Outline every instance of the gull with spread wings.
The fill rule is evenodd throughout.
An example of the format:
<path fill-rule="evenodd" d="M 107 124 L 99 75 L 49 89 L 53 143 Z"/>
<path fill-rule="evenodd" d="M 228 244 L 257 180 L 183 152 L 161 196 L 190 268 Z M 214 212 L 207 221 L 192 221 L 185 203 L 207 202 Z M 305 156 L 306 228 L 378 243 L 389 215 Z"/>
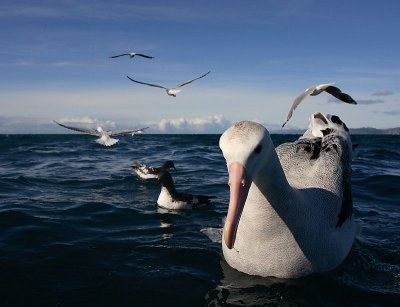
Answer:
<path fill-rule="evenodd" d="M 186 81 L 183 82 L 175 86 L 176 87 L 169 88 L 159 85 L 147 83 L 139 81 L 133 79 L 128 76 L 126 77 L 130 80 L 137 83 L 146 85 L 154 87 L 162 88 L 162 89 L 166 90 L 167 94 L 170 96 L 176 97 L 176 94 L 180 92 L 182 90 L 181 87 L 194 81 L 204 77 L 210 73 L 210 71 L 208 71 L 208 72 L 199 77 Z"/>
<path fill-rule="evenodd" d="M 139 56 L 145 58 L 152 59 L 155 57 L 151 56 L 150 56 L 140 53 L 130 52 L 132 53 L 125 53 L 109 57 L 112 58 L 116 58 L 124 56 L 130 56 L 128 57 L 132 58 L 136 56 Z"/>
<path fill-rule="evenodd" d="M 332 85 L 335 83 L 330 83 L 328 84 L 321 84 L 308 88 L 300 95 L 295 99 L 289 111 L 286 119 L 282 126 L 282 129 L 292 116 L 293 112 L 304 99 L 308 96 L 315 96 L 325 91 L 340 100 L 350 104 L 357 104 L 351 96 L 343 92 L 338 88 Z"/>
<path fill-rule="evenodd" d="M 110 137 L 120 135 L 129 134 L 133 135 L 141 132 L 149 127 L 142 128 L 138 129 L 128 130 L 104 131 L 102 127 L 98 127 L 95 129 L 90 129 L 68 126 L 60 123 L 54 120 L 53 120 L 55 123 L 65 128 L 86 134 L 97 136 L 100 137 L 95 141 L 99 144 L 106 146 L 111 146 L 115 144 L 120 140 L 112 138 Z"/>

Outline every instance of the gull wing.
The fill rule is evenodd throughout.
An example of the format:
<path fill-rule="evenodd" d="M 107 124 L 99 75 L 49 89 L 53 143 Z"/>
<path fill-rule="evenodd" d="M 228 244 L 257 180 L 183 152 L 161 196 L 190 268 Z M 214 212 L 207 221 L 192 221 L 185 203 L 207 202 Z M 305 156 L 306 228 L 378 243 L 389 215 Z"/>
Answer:
<path fill-rule="evenodd" d="M 114 136 L 128 134 L 132 134 L 136 133 L 141 132 L 144 130 L 149 128 L 150 127 L 145 127 L 143 128 L 131 130 L 120 130 L 112 131 L 108 134 L 111 136 Z"/>
<path fill-rule="evenodd" d="M 132 81 L 137 83 L 146 85 L 154 87 L 162 88 L 163 89 L 168 90 L 168 88 L 158 85 L 154 84 L 147 83 L 139 81 L 133 79 L 128 76 L 127 77 L 128 79 Z"/>
<path fill-rule="evenodd" d="M 201 76 L 187 81 L 185 81 L 177 85 L 176 87 L 181 87 L 194 81 L 204 77 L 210 73 L 210 71 L 208 71 L 208 72 Z"/>
<path fill-rule="evenodd" d="M 153 59 L 154 57 L 153 56 L 149 56 L 144 54 L 138 53 L 134 54 L 137 56 L 145 57 L 143 58 Z"/>
<path fill-rule="evenodd" d="M 304 92 L 295 99 L 289 111 L 286 119 L 282 126 L 282 129 L 288 121 L 289 121 L 293 114 L 293 112 L 304 99 L 306 97 L 310 95 L 316 88 L 317 87 L 310 87 L 312 88 L 307 88 Z"/>
<path fill-rule="evenodd" d="M 357 104 L 351 96 L 347 94 L 342 92 L 339 88 L 333 86 L 329 86 L 324 90 L 328 93 L 332 95 L 342 101 L 352 104 Z"/>
<path fill-rule="evenodd" d="M 99 136 L 100 134 L 99 132 L 93 129 L 89 129 L 74 127 L 62 124 L 54 120 L 53 120 L 55 123 L 65 128 L 79 132 L 86 134 L 94 135 Z"/>
<path fill-rule="evenodd" d="M 117 55 L 109 57 L 111 58 L 115 58 L 123 56 L 125 56 L 129 55 L 130 57 L 130 54 L 129 53 L 126 53 Z"/>

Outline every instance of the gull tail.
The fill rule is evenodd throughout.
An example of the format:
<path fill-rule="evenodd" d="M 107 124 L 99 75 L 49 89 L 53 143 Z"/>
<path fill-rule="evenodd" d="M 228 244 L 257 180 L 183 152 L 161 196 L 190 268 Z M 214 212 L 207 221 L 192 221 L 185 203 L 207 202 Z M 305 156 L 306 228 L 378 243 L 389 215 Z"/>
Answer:
<path fill-rule="evenodd" d="M 108 147 L 113 145 L 117 143 L 120 140 L 112 138 L 106 139 L 100 138 L 96 140 L 97 143 Z"/>

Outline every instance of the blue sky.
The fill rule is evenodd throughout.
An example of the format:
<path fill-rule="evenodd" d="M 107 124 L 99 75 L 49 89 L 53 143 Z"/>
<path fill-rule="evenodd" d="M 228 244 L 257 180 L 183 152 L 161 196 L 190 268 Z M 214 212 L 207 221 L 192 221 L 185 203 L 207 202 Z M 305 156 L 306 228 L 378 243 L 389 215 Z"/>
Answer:
<path fill-rule="evenodd" d="M 280 1 L 259 0 L 181 1 L 131 1 L 28 0 L 0 0 L 0 105 L 0 133 L 64 133 L 68 131 L 51 123 L 53 119 L 83 127 L 102 126 L 109 129 L 134 128 L 150 125 L 152 133 L 220 133 L 233 122 L 246 119 L 259 121 L 272 130 L 277 129 L 282 123 L 295 97 L 311 85 L 333 82 L 358 102 L 356 106 L 337 102 L 325 93 L 307 99 L 300 105 L 287 125 L 288 128 L 307 128 L 309 114 L 316 111 L 339 115 L 349 127 L 366 127 L 387 128 L 399 126 L 400 110 L 400 17 L 400 1 L 320 1 L 316 0 Z M 184 87 L 176 98 L 168 96 L 163 90 L 133 83 L 127 79 L 126 75 L 142 81 L 171 86 L 200 75 L 210 70 L 209 75 Z M 155 56 L 153 60 L 123 57 L 111 60 L 109 56 L 133 51 Z"/>

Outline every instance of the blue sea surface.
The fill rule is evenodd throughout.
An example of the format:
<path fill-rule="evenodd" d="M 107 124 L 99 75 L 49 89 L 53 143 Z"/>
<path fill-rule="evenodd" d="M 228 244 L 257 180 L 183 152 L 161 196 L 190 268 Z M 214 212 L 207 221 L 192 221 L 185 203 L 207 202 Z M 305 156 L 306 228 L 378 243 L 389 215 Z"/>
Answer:
<path fill-rule="evenodd" d="M 345 306 L 399 306 L 400 295 L 400 136 L 352 136 L 353 142 L 358 144 L 352 175 L 354 217 L 359 227 L 359 232 L 348 258 L 334 271 L 291 280 L 250 276 L 230 268 L 224 260 L 220 244 L 210 240 L 201 230 L 205 228 L 221 228 L 226 213 L 229 199 L 226 165 L 218 146 L 219 135 L 141 135 L 121 137 L 119 143 L 109 148 L 96 144 L 91 136 L 73 134 L 69 135 L 0 135 L 0 306 Z M 130 167 L 135 159 L 150 165 L 160 165 L 167 159 L 173 159 L 177 168 L 171 171 L 178 190 L 199 194 L 209 194 L 217 197 L 210 208 L 183 212 L 170 212 L 157 208 L 156 202 L 160 189 L 157 181 L 138 179 Z M 275 145 L 297 139 L 296 135 L 272 135 Z"/>

